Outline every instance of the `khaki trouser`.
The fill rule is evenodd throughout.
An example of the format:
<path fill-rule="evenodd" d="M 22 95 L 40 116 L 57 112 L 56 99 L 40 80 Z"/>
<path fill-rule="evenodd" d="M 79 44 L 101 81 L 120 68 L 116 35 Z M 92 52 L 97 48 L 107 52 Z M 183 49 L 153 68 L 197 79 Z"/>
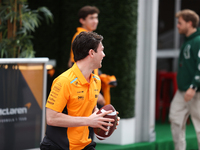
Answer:
<path fill-rule="evenodd" d="M 194 97 L 194 98 L 187 102 L 184 101 L 184 96 L 185 92 L 182 92 L 178 90 L 177 91 L 172 101 L 170 108 L 169 118 L 171 123 L 171 130 L 175 147 L 175 150 L 186 150 L 185 132 L 185 128 L 186 122 L 190 114 L 195 129 L 198 141 L 198 149 L 200 150 L 200 92 L 197 92 Z"/>

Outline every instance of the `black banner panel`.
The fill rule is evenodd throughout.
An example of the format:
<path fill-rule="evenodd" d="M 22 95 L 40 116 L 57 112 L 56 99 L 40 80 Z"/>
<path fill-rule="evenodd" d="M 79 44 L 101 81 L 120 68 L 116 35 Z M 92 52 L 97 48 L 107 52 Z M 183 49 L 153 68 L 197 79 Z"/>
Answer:
<path fill-rule="evenodd" d="M 43 88 L 43 64 L 10 64 L 8 65 L 0 65 L 0 150 L 20 150 L 27 149 L 38 148 L 41 140 L 42 120 L 42 110 Z"/>

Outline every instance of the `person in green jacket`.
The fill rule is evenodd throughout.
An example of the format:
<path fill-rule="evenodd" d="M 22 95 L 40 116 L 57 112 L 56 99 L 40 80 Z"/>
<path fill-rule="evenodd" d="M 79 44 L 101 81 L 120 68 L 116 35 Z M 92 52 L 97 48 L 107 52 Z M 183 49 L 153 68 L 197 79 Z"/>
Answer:
<path fill-rule="evenodd" d="M 178 89 L 172 101 L 170 108 L 169 118 L 171 123 L 171 130 L 175 147 L 175 150 L 186 150 L 185 133 L 185 128 L 186 122 L 190 114 L 197 135 L 198 143 L 198 149 L 200 149 L 200 29 L 198 28 L 199 20 L 199 16 L 193 11 L 188 9 L 184 9 L 186 10 L 179 11 L 176 15 L 178 22 L 177 26 L 179 33 L 185 35 L 185 40 L 181 48 L 179 58 L 178 66 L 177 79 Z"/>

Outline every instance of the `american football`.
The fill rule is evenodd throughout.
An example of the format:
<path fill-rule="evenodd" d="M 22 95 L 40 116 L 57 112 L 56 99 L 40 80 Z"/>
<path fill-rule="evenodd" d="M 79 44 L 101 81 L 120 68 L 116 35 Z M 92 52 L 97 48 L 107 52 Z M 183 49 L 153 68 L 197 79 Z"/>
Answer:
<path fill-rule="evenodd" d="M 96 136 L 99 140 L 104 140 L 112 134 L 115 129 L 117 124 L 117 120 L 118 118 L 117 113 L 114 107 L 110 104 L 106 105 L 100 109 L 97 113 L 98 114 L 102 113 L 106 111 L 112 110 L 113 112 L 104 116 L 106 118 L 110 118 L 115 120 L 114 122 L 110 122 L 114 125 L 112 126 L 103 126 L 109 130 L 107 131 L 105 131 L 99 128 L 94 128 L 94 132 Z"/>

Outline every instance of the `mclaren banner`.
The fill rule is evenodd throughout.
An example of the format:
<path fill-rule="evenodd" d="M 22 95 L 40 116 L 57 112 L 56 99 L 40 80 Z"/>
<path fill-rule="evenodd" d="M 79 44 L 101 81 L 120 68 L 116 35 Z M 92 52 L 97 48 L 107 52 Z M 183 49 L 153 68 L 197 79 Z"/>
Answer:
<path fill-rule="evenodd" d="M 29 65 L 25 64 L 15 65 L 10 64 L 8 65 L 0 65 L 0 150 L 19 150 L 30 149 L 39 147 L 39 144 L 41 140 L 42 124 L 42 112 L 43 90 L 43 79 L 44 73 L 43 69 L 44 69 L 42 64 L 35 64 Z"/>

